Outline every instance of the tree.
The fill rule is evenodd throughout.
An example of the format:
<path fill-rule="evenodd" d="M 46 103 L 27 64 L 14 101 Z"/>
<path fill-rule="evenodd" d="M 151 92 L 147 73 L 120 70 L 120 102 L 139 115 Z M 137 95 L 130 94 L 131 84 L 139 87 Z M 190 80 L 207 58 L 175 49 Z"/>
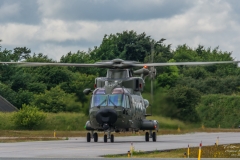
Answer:
<path fill-rule="evenodd" d="M 75 94 L 70 94 L 63 91 L 60 87 L 61 86 L 57 86 L 55 87 L 50 89 L 49 91 L 47 90 L 43 93 L 36 95 L 34 95 L 34 101 L 32 101 L 31 105 L 33 105 L 46 112 L 55 112 L 53 113 L 62 112 L 77 112 L 81 111 L 81 107 L 80 109 L 81 104 L 78 102 L 76 102 L 76 98 Z"/>
<path fill-rule="evenodd" d="M 63 90 L 67 93 L 74 93 L 77 97 L 79 102 L 80 101 L 82 104 L 83 109 L 87 101 L 88 100 L 86 96 L 83 92 L 84 89 L 89 88 L 93 88 L 95 79 L 95 76 L 91 75 L 82 74 L 78 73 L 75 73 L 72 78 L 71 81 L 67 82 L 65 82 L 60 85 Z"/>
<path fill-rule="evenodd" d="M 146 55 L 151 52 L 151 47 L 152 39 L 144 33 L 138 34 L 136 32 L 132 31 L 124 31 L 123 33 L 119 33 L 115 34 L 105 35 L 100 46 L 99 47 L 95 47 L 93 51 L 90 54 L 92 59 L 93 58 L 95 61 L 100 60 L 109 60 L 119 58 L 126 60 L 131 60 L 143 62 Z"/>
<path fill-rule="evenodd" d="M 90 53 L 87 53 L 83 51 L 77 51 L 77 53 L 70 53 L 72 52 L 67 53 L 67 55 L 61 57 L 60 62 L 63 63 L 95 63 L 95 61 L 91 58 Z M 69 67 L 67 68 L 73 72 L 79 72 L 83 74 L 91 75 L 95 75 L 98 76 L 100 72 L 101 73 L 105 74 L 105 69 L 102 69 L 94 67 Z"/>
<path fill-rule="evenodd" d="M 209 73 L 203 68 L 205 67 L 196 66 L 198 67 L 191 66 L 193 67 L 183 68 L 183 72 L 182 70 L 184 76 L 189 77 L 191 77 L 195 79 L 203 79 L 209 76 Z"/>
<path fill-rule="evenodd" d="M 15 91 L 17 92 L 17 91 L 21 89 L 26 90 L 28 85 L 33 81 L 32 78 L 32 74 L 28 73 L 25 73 L 23 69 L 20 68 L 11 78 L 12 80 L 12 84 L 11 88 Z"/>
<path fill-rule="evenodd" d="M 30 57 L 31 50 L 25 47 L 16 47 L 15 49 L 14 47 L 14 52 L 11 57 L 11 60 L 15 61 L 19 61 L 24 60 Z"/>
<path fill-rule="evenodd" d="M 38 107 L 26 105 L 24 104 L 18 113 L 17 111 L 13 117 L 13 120 L 17 128 L 26 129 L 32 129 L 36 128 L 41 125 L 44 121 L 46 117 L 46 115 L 37 108 Z"/>
<path fill-rule="evenodd" d="M 160 74 L 157 76 L 157 80 L 158 86 L 163 87 L 167 87 L 165 86 L 172 87 L 173 87 L 178 79 L 179 77 L 179 68 L 178 70 L 177 66 L 167 66 L 169 67 L 165 67 L 165 72 Z M 176 62 L 173 59 L 171 60 L 168 61 L 170 62 Z"/>
<path fill-rule="evenodd" d="M 177 118 L 184 121 L 193 122 L 199 122 L 200 120 L 200 119 L 196 111 L 196 107 L 198 103 L 199 103 L 201 99 L 201 95 L 200 94 L 196 89 L 190 88 L 183 86 L 177 86 L 175 87 L 170 89 L 167 95 L 167 101 L 168 101 L 172 104 L 174 104 L 175 108 L 176 109 L 172 110 L 167 109 L 168 112 L 164 114 L 171 117 L 172 118 Z M 165 108 L 161 109 L 165 112 L 164 109 Z"/>
<path fill-rule="evenodd" d="M 48 56 L 41 53 L 37 54 L 34 53 L 33 56 L 30 56 L 26 58 L 26 61 L 29 62 L 56 62 L 52 60 L 53 59 L 48 58 Z"/>
<path fill-rule="evenodd" d="M 33 93 L 27 90 L 24 90 L 20 89 L 17 93 L 16 99 L 17 103 L 17 107 L 16 105 L 17 108 L 21 108 L 23 104 L 28 105 L 33 101 L 34 95 Z"/>

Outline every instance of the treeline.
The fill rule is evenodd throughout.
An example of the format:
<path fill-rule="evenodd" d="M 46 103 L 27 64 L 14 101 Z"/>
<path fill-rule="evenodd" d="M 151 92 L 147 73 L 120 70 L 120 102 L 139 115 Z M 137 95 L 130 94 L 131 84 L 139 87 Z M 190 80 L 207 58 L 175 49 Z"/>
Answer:
<path fill-rule="evenodd" d="M 0 94 L 18 108 L 21 108 L 23 104 L 34 106 L 45 112 L 81 112 L 87 114 L 90 97 L 83 94 L 83 89 L 88 88 L 93 88 L 94 84 L 94 79 L 98 76 L 105 76 L 106 70 L 97 68 L 59 67 L 54 66 L 30 67 L 17 67 L 13 65 L 0 65 Z M 238 95 L 240 83 L 240 70 L 236 64 L 217 64 L 219 65 L 195 66 L 179 66 L 157 67 L 157 75 L 154 82 L 154 101 L 152 107 L 155 114 L 190 122 L 201 122 L 200 114 L 196 108 L 202 102 L 201 97 L 211 94 L 224 95 Z M 190 48 L 187 44 L 179 45 L 176 49 L 172 49 L 171 45 L 165 45 L 165 39 L 156 40 L 148 36 L 144 33 L 138 34 L 133 31 L 125 31 L 120 33 L 105 35 L 100 46 L 96 46 L 87 52 L 79 51 L 76 53 L 69 52 L 61 57 L 60 62 L 65 63 L 92 63 L 103 60 L 109 60 L 117 58 L 142 62 L 152 62 L 151 53 L 153 47 L 154 53 L 153 62 L 183 62 L 206 61 L 231 61 L 235 60 L 231 56 L 231 52 L 223 52 L 218 47 L 214 48 L 207 48 L 200 45 L 195 48 Z M 1 45 L 0 56 L 0 61 L 5 61 L 50 62 L 56 63 L 57 62 L 42 53 L 32 54 L 30 49 L 26 47 L 17 47 L 12 50 L 4 49 Z M 150 96 L 150 82 L 146 78 L 146 87 L 143 95 L 151 101 Z"/>

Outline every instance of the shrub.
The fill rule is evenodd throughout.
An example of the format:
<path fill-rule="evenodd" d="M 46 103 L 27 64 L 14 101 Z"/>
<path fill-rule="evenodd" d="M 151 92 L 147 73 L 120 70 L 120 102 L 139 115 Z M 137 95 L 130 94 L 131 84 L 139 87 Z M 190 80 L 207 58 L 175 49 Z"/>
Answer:
<path fill-rule="evenodd" d="M 43 123 L 46 117 L 46 115 L 36 107 L 35 106 L 31 106 L 23 104 L 23 105 L 19 112 L 16 112 L 14 116 L 13 117 L 14 124 L 15 124 L 17 128 L 26 129 L 33 129 L 37 127 Z"/>

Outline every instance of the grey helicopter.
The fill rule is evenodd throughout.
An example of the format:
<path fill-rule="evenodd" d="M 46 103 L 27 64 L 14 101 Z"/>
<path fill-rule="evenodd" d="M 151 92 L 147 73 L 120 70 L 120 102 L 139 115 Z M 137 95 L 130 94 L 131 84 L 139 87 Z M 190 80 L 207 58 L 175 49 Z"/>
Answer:
<path fill-rule="evenodd" d="M 30 62 L 0 62 L 0 64 L 17 64 L 21 66 L 65 66 L 106 68 L 107 72 L 106 77 L 96 77 L 95 82 L 94 89 L 86 88 L 83 92 L 87 95 L 92 94 L 89 110 L 89 119 L 86 123 L 85 127 L 88 132 L 86 136 L 87 142 L 91 142 L 92 138 L 94 142 L 98 142 L 98 132 L 104 132 L 103 140 L 106 144 L 107 141 L 114 142 L 114 136 L 113 132 L 141 131 L 145 131 L 145 141 L 148 142 L 150 137 L 154 143 L 157 139 L 157 133 L 159 129 L 159 122 L 156 120 L 149 120 L 145 117 L 153 115 L 146 112 L 149 105 L 149 101 L 143 98 L 141 94 L 143 92 L 145 84 L 145 79 L 148 75 L 151 79 L 151 97 L 153 94 L 153 81 L 156 75 L 156 66 L 171 66 L 175 65 L 181 66 L 190 65 L 210 65 L 215 64 L 238 63 L 240 61 L 226 61 L 204 62 L 182 62 L 160 63 L 141 63 L 134 61 L 127 61 L 120 59 L 113 59 L 113 60 L 97 62 L 92 64 L 78 63 L 52 63 Z M 142 67 L 135 71 L 132 69 L 137 67 Z"/>

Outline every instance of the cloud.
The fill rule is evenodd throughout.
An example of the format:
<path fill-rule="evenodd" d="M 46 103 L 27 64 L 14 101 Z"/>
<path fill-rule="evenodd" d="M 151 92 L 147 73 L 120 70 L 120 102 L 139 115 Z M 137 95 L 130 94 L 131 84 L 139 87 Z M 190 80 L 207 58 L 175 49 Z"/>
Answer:
<path fill-rule="evenodd" d="M 40 19 L 38 23 L 34 23 L 6 22 L 0 25 L 0 37 L 3 41 L 1 46 L 10 48 L 25 46 L 32 49 L 32 52 L 48 54 L 51 59 L 59 60 L 61 56 L 66 54 L 70 51 L 75 52 L 78 50 L 87 50 L 95 46 L 99 46 L 105 34 L 112 34 L 121 33 L 126 30 L 134 30 L 139 34 L 144 32 L 156 40 L 163 38 L 167 39 L 164 43 L 171 44 L 173 49 L 182 44 L 186 44 L 193 48 L 202 45 L 214 48 L 218 46 L 222 51 L 233 51 L 233 56 L 240 60 L 240 54 L 236 51 L 240 50 L 240 26 L 239 22 L 234 15 L 239 13 L 233 7 L 234 5 L 228 1 L 220 0 L 215 0 L 209 1 L 205 0 L 191 1 L 163 1 L 154 0 L 148 1 L 135 0 L 129 1 L 111 1 L 107 0 L 97 1 L 93 0 L 85 1 L 65 1 L 39 0 L 37 3 L 38 6 L 36 12 L 40 15 Z M 22 4 L 14 3 L 4 3 L 6 7 L 8 5 L 17 8 L 16 13 L 12 13 L 12 17 L 21 11 Z M 78 17 L 79 13 L 83 13 L 84 17 Z M 94 8 L 94 5 L 98 6 L 100 8 Z M 4 9 L 1 13 L 6 12 Z M 106 9 L 111 8 L 111 10 Z"/>
<path fill-rule="evenodd" d="M 67 21 L 75 20 L 82 21 L 80 20 L 89 21 L 101 21 L 124 20 L 145 20 L 159 18 L 167 18 L 184 12 L 194 4 L 190 1 L 175 1 L 163 0 L 147 0 L 149 1 L 141 0 L 120 0 L 122 1 L 114 0 L 100 0 L 102 1 L 94 0 L 81 0 L 83 1 L 76 0 L 72 0 L 70 4 L 68 0 L 60 0 L 56 1 L 50 0 L 39 0 L 38 3 L 40 6 L 40 11 L 45 18 L 57 19 L 61 19 Z"/>
<path fill-rule="evenodd" d="M 0 25 L 0 35 L 1 35 L 0 39 L 4 40 L 3 41 L 2 44 L 5 45 L 13 45 L 17 46 L 22 45 L 31 44 L 36 37 L 35 38 L 35 34 L 39 29 L 40 27 L 38 26 L 14 23 L 8 23 L 4 25 Z"/>
<path fill-rule="evenodd" d="M 38 12 L 38 6 L 36 2 L 32 0 L 23 0 L 19 1 L 13 0 L 1 0 L 0 3 L 0 24 L 9 23 L 15 23 L 32 24 L 36 24 L 40 22 L 40 16 Z"/>
<path fill-rule="evenodd" d="M 59 42 L 67 40 L 72 40 L 87 39 L 90 41 L 95 39 L 94 36 L 94 34 L 98 31 L 98 27 L 97 24 L 89 22 L 83 21 L 75 21 L 66 23 L 65 21 L 52 19 L 43 19 L 41 28 L 40 29 L 38 32 L 39 32 L 37 39 L 44 41 L 47 40 L 54 40 Z"/>

